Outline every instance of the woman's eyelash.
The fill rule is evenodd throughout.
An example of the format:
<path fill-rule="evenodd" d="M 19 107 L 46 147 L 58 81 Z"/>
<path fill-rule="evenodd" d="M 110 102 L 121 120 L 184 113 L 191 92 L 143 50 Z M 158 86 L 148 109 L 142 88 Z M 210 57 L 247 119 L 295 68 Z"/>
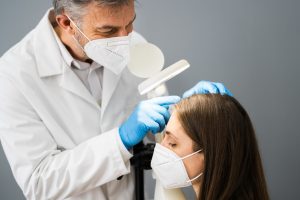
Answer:
<path fill-rule="evenodd" d="M 176 145 L 177 144 L 170 143 L 168 144 L 172 147 L 175 147 Z"/>

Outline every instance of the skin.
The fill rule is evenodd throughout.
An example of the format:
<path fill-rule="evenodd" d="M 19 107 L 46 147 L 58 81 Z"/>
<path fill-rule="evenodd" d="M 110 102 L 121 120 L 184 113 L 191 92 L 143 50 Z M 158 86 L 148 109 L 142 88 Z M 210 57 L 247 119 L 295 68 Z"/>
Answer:
<path fill-rule="evenodd" d="M 118 7 L 102 6 L 97 5 L 95 2 L 90 4 L 84 8 L 86 14 L 82 16 L 80 22 L 72 19 L 74 23 L 71 22 L 67 16 L 71 17 L 66 13 L 56 16 L 56 21 L 58 25 L 55 29 L 58 36 L 75 59 L 85 62 L 91 62 L 82 49 L 89 40 L 83 36 L 75 25 L 80 25 L 79 27 L 84 34 L 91 40 L 107 38 L 116 37 L 126 36 L 133 31 L 133 23 L 136 17 L 134 5 L 134 1 L 133 0 L 127 5 Z"/>
<path fill-rule="evenodd" d="M 193 147 L 193 142 L 191 138 L 187 135 L 180 123 L 177 117 L 176 111 L 175 110 L 172 114 L 168 123 L 165 130 L 163 139 L 161 143 L 161 145 L 171 150 L 175 153 L 180 157 L 183 157 L 190 154 L 194 152 Z M 194 178 L 202 172 L 203 172 L 204 166 L 204 157 L 203 153 L 200 152 L 196 154 L 183 160 L 186 170 L 190 179 Z M 192 182 L 193 187 L 196 194 L 198 196 L 200 192 L 199 190 L 201 182 L 201 175 L 200 177 Z"/>

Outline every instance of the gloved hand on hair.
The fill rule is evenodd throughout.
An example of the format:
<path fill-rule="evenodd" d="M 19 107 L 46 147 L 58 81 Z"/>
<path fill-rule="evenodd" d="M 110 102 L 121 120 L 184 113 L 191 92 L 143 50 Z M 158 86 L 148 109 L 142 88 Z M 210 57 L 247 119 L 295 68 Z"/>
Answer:
<path fill-rule="evenodd" d="M 152 132 L 154 134 L 162 131 L 165 127 L 170 117 L 170 113 L 169 113 L 168 109 L 170 105 L 175 104 L 180 101 L 180 97 L 176 96 L 167 96 L 163 97 L 159 97 L 144 101 L 143 101 L 138 104 L 133 112 L 125 122 L 121 126 L 119 129 L 119 133 L 122 141 L 128 150 L 143 140 L 143 139 L 148 132 Z"/>
<path fill-rule="evenodd" d="M 210 93 L 215 94 L 219 94 L 233 96 L 231 92 L 221 83 L 206 81 L 200 81 L 192 88 L 187 91 L 183 94 L 183 98 L 186 98 L 195 94 L 208 94 Z"/>

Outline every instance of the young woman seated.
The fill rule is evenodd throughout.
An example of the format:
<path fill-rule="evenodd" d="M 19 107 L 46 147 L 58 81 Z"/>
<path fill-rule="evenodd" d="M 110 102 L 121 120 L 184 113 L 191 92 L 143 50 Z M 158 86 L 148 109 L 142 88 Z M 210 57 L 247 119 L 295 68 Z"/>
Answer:
<path fill-rule="evenodd" d="M 156 177 L 165 188 L 177 188 L 192 185 L 198 200 L 268 200 L 269 198 L 265 179 L 260 155 L 254 130 L 250 119 L 246 111 L 237 100 L 232 97 L 226 95 L 212 94 L 200 94 L 184 99 L 173 107 L 172 115 L 166 127 L 163 139 L 161 143 L 156 145 L 151 164 L 153 170 Z"/>

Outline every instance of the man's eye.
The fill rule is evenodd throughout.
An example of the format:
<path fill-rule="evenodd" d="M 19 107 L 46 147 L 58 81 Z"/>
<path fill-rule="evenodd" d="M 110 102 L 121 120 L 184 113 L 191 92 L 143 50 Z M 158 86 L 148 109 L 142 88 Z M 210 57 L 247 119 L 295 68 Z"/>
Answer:
<path fill-rule="evenodd" d="M 115 29 L 111 29 L 109 30 L 101 33 L 108 35 L 116 33 L 118 31 Z"/>
<path fill-rule="evenodd" d="M 105 29 L 103 30 L 97 30 L 97 32 L 96 33 L 100 35 L 107 36 L 111 35 L 115 33 L 115 29 Z"/>

